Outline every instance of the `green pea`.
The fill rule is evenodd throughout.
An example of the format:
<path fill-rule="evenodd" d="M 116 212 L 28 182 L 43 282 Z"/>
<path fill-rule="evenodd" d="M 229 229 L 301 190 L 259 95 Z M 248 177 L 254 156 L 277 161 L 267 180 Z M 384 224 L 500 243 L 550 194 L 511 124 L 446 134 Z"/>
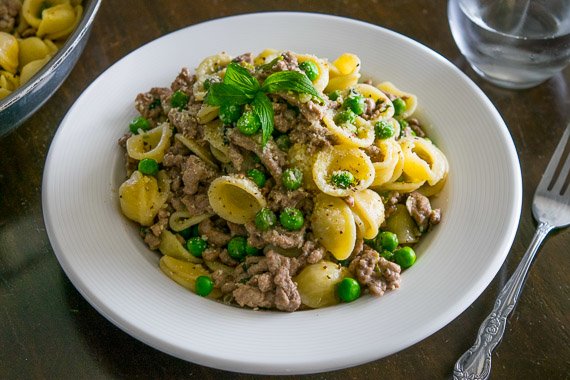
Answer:
<path fill-rule="evenodd" d="M 189 96 L 180 90 L 176 90 L 172 95 L 170 101 L 171 106 L 175 108 L 182 109 L 188 104 L 189 100 Z"/>
<path fill-rule="evenodd" d="M 336 124 L 341 124 L 348 123 L 353 124 L 356 120 L 357 115 L 351 110 L 349 109 L 339 112 L 334 118 L 334 120 Z"/>
<path fill-rule="evenodd" d="M 396 119 L 400 125 L 401 134 L 402 133 L 403 133 L 405 128 L 409 126 L 409 123 L 404 119 Z M 413 135 L 414 134 L 416 133 L 412 131 Z"/>
<path fill-rule="evenodd" d="M 319 74 L 318 68 L 314 62 L 310 61 L 303 61 L 299 66 L 300 69 L 304 71 L 308 78 L 312 81 L 316 80 L 318 78 Z"/>
<path fill-rule="evenodd" d="M 349 277 L 345 277 L 337 286 L 337 294 L 343 302 L 351 302 L 359 298 L 361 293 L 361 288 L 359 283 L 354 279 Z"/>
<path fill-rule="evenodd" d="M 263 208 L 255 215 L 255 224 L 258 229 L 264 231 L 268 230 L 276 224 L 277 220 L 276 215 L 268 208 Z"/>
<path fill-rule="evenodd" d="M 377 139 L 386 139 L 391 137 L 395 134 L 394 128 L 391 123 L 388 122 L 384 120 L 383 120 L 376 122 L 374 126 L 375 131 L 375 135 Z"/>
<path fill-rule="evenodd" d="M 144 158 L 138 162 L 138 171 L 145 175 L 149 175 L 153 176 L 157 174 L 159 170 L 159 165 L 157 161 L 151 158 Z"/>
<path fill-rule="evenodd" d="M 212 291 L 214 287 L 214 283 L 210 276 L 198 276 L 195 282 L 195 288 L 196 294 L 201 295 L 199 296 L 205 297 L 209 295 Z"/>
<path fill-rule="evenodd" d="M 283 151 L 288 151 L 292 144 L 291 143 L 289 136 L 285 134 L 282 135 L 276 138 L 275 142 L 278 148 Z"/>
<path fill-rule="evenodd" d="M 394 261 L 404 269 L 411 267 L 415 263 L 416 259 L 416 255 L 414 251 L 411 247 L 406 246 L 394 251 Z"/>
<path fill-rule="evenodd" d="M 150 123 L 145 117 L 141 116 L 137 116 L 130 122 L 129 127 L 130 132 L 134 134 L 138 134 L 140 130 L 145 131 L 149 130 L 151 126 Z"/>
<path fill-rule="evenodd" d="M 246 254 L 246 255 L 255 256 L 259 254 L 260 250 L 257 248 L 252 246 L 248 243 L 246 243 L 246 248 L 245 246 Z"/>
<path fill-rule="evenodd" d="M 341 95 L 339 90 L 336 90 L 328 94 L 329 99 L 333 101 L 336 101 L 340 96 Z"/>
<path fill-rule="evenodd" d="M 242 113 L 242 109 L 241 106 L 233 104 L 221 104 L 219 111 L 219 116 L 220 120 L 225 124 L 223 125 L 229 125 L 239 120 Z"/>
<path fill-rule="evenodd" d="M 405 112 L 406 110 L 406 104 L 404 100 L 400 98 L 397 98 L 393 100 L 392 103 L 394 107 L 394 116 L 398 116 Z"/>
<path fill-rule="evenodd" d="M 187 240 L 186 245 L 187 249 L 193 256 L 197 257 L 201 257 L 203 252 L 204 252 L 207 247 L 207 242 L 203 239 L 201 237 L 195 236 L 197 237 L 191 237 L 191 238 Z"/>
<path fill-rule="evenodd" d="M 378 248 L 389 251 L 394 251 L 398 245 L 399 243 L 398 238 L 396 234 L 389 231 L 384 231 L 379 234 L 378 235 L 376 239 Z"/>
<path fill-rule="evenodd" d="M 353 111 L 356 115 L 360 115 L 365 111 L 366 107 L 364 97 L 359 94 L 353 93 L 351 93 L 344 102 L 343 105 L 346 109 L 349 109 Z"/>
<path fill-rule="evenodd" d="M 301 170 L 295 167 L 293 168 L 289 168 L 285 170 L 282 174 L 282 182 L 285 188 L 291 190 L 295 190 L 301 187 L 303 179 L 303 174 Z"/>
<path fill-rule="evenodd" d="M 261 188 L 264 187 L 264 186 L 266 182 L 266 178 L 265 174 L 261 171 L 257 169 L 251 169 L 246 172 L 246 176 L 252 180 L 257 186 Z"/>
<path fill-rule="evenodd" d="M 280 215 L 279 219 L 282 226 L 289 231 L 293 231 L 301 229 L 304 223 L 304 217 L 301 211 L 295 208 L 288 207 L 284 208 Z"/>
<path fill-rule="evenodd" d="M 236 260 L 242 260 L 246 255 L 246 249 L 247 241 L 245 237 L 241 236 L 234 236 L 229 242 L 227 248 L 229 256 Z"/>
<path fill-rule="evenodd" d="M 339 170 L 332 173 L 330 182 L 337 188 L 346 189 L 355 184 L 356 180 L 354 176 L 351 172 L 344 170 Z"/>
<path fill-rule="evenodd" d="M 393 261 L 394 260 L 394 256 L 393 252 L 385 250 L 380 253 L 380 256 L 389 261 Z"/>
<path fill-rule="evenodd" d="M 255 134 L 261 127 L 261 123 L 257 115 L 250 111 L 245 111 L 240 117 L 237 122 L 237 127 L 239 131 L 245 135 L 249 136 Z"/>
<path fill-rule="evenodd" d="M 191 239 L 189 238 L 194 237 L 199 236 L 198 225 L 199 224 L 195 224 L 183 230 L 178 232 L 178 234 L 184 238 L 186 240 Z"/>

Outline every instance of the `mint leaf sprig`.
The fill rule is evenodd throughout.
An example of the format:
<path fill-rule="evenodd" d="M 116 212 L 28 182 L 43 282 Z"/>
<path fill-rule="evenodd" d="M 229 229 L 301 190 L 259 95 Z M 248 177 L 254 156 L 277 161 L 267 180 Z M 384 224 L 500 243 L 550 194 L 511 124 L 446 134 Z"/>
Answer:
<path fill-rule="evenodd" d="M 219 106 L 228 104 L 237 105 L 251 104 L 253 112 L 260 119 L 262 132 L 262 147 L 266 144 L 274 129 L 274 118 L 273 107 L 267 94 L 289 91 L 301 94 L 308 94 L 323 101 L 309 79 L 305 74 L 295 71 L 282 71 L 274 73 L 268 76 L 261 85 L 257 79 L 245 68 L 233 62 L 228 65 L 223 82 L 211 84 L 204 103 L 215 106 Z"/>

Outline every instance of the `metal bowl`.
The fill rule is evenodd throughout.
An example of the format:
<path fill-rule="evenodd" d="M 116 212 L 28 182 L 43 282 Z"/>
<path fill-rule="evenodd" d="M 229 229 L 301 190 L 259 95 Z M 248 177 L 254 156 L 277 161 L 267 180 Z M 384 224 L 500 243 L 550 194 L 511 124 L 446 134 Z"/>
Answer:
<path fill-rule="evenodd" d="M 92 23 L 100 6 L 101 0 L 86 0 L 84 7 L 84 14 L 78 26 L 68 38 L 64 45 L 48 63 L 25 84 L 0 101 L 0 137 L 16 128 L 37 111 L 53 94 L 60 86 L 67 77 L 75 65 L 84 48 L 91 30 Z"/>

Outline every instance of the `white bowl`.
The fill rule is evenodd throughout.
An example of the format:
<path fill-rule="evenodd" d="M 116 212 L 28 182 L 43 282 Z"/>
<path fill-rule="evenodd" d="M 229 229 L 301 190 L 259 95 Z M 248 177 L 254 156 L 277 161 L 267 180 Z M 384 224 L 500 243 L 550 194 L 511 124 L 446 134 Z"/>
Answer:
<path fill-rule="evenodd" d="M 128 55 L 105 72 L 79 98 L 62 123 L 50 149 L 44 175 L 43 190 L 44 215 L 50 240 L 62 267 L 78 290 L 100 313 L 135 338 L 171 355 L 204 365 L 232 371 L 271 374 L 308 373 L 338 369 L 378 359 L 408 347 L 442 328 L 470 305 L 479 296 L 498 271 L 512 243 L 518 223 L 522 198 L 520 169 L 514 146 L 504 122 L 489 100 L 464 74 L 437 53 L 403 36 L 370 24 L 331 16 L 300 13 L 263 13 L 225 18 L 189 27 L 158 39 Z M 225 50 L 234 56 L 247 51 L 258 52 L 269 47 L 310 53 L 333 59 L 345 51 L 356 53 L 362 60 L 362 72 L 376 80 L 390 80 L 401 88 L 417 95 L 422 116 L 430 124 L 428 130 L 449 159 L 451 169 L 448 184 L 436 203 L 443 208 L 443 220 L 418 247 L 419 258 L 414 266 L 403 273 L 401 288 L 378 299 L 367 295 L 354 302 L 323 309 L 290 313 L 245 310 L 210 301 L 187 291 L 162 274 L 158 267 L 158 256 L 143 244 L 132 224 L 126 221 L 119 212 L 117 189 L 124 178 L 123 153 L 116 143 L 136 113 L 133 106 L 136 95 L 155 86 L 168 86 L 183 66 L 194 68 L 205 57 Z"/>

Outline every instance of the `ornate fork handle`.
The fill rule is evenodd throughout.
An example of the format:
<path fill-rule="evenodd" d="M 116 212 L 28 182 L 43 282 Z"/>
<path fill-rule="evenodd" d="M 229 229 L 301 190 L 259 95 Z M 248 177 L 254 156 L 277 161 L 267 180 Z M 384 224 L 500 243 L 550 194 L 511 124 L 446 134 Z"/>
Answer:
<path fill-rule="evenodd" d="M 553 228 L 553 226 L 544 222 L 540 222 L 531 243 L 519 265 L 511 277 L 498 296 L 492 311 L 483 322 L 479 329 L 477 337 L 473 346 L 469 349 L 459 358 L 454 367 L 453 376 L 454 380 L 461 380 L 466 379 L 473 380 L 486 379 L 490 376 L 491 366 L 491 358 L 492 352 L 501 340 L 506 327 L 507 318 L 516 305 L 525 279 L 534 257 L 544 239 Z"/>

